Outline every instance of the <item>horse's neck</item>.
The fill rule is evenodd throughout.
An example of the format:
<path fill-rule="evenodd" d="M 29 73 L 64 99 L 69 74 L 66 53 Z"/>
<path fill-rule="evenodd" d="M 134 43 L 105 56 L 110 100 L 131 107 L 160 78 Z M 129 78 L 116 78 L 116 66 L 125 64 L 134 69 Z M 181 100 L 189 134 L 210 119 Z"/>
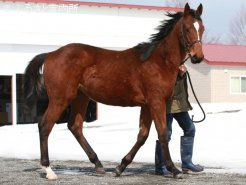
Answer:
<path fill-rule="evenodd" d="M 170 65 L 174 67 L 178 67 L 185 58 L 186 54 L 185 50 L 183 47 L 183 46 L 180 41 L 180 31 L 179 33 L 180 27 L 178 26 L 176 26 L 172 32 L 161 42 L 158 48 L 158 51 L 164 61 L 165 64 L 166 62 L 166 65 Z"/>

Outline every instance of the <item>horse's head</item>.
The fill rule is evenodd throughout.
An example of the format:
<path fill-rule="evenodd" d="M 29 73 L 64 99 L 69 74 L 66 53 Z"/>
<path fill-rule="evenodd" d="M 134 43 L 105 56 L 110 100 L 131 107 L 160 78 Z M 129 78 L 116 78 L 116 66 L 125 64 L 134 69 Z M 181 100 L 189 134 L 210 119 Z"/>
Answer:
<path fill-rule="evenodd" d="M 192 63 L 199 63 L 203 60 L 204 56 L 202 49 L 202 36 L 204 31 L 204 27 L 202 21 L 201 16 L 203 9 L 202 3 L 198 6 L 197 10 L 194 10 L 190 9 L 190 7 L 188 3 L 185 5 L 183 18 L 181 21 L 181 41 L 183 44 L 185 48 L 186 52 L 189 56 L 191 60 Z"/>

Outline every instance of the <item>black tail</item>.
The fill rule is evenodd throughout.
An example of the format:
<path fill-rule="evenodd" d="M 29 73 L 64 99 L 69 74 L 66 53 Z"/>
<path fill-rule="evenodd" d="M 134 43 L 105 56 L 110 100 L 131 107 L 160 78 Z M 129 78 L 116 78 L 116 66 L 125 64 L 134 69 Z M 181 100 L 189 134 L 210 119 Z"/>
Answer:
<path fill-rule="evenodd" d="M 44 89 L 44 87 L 43 78 L 41 74 L 42 67 L 44 63 L 45 59 L 48 54 L 49 53 L 44 53 L 36 56 L 31 60 L 25 70 L 24 79 L 24 92 L 25 102 L 28 107 L 32 107 L 40 95 L 41 95 L 42 89 Z"/>

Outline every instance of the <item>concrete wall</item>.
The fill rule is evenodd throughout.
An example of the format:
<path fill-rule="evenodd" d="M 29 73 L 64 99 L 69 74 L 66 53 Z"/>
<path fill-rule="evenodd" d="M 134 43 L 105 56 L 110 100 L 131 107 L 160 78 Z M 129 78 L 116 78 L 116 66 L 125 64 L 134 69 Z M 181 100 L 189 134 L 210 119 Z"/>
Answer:
<path fill-rule="evenodd" d="M 193 86 L 195 92 L 197 97 L 201 103 L 210 102 L 211 102 L 211 77 L 210 66 L 203 62 L 204 63 L 197 64 L 193 64 L 188 60 L 186 63 L 188 71 L 190 75 Z M 189 98 L 190 102 L 194 103 L 196 101 L 191 90 L 190 83 L 189 86 Z"/>
<path fill-rule="evenodd" d="M 186 64 L 190 74 L 194 89 L 198 98 L 200 102 L 207 103 L 234 102 L 246 102 L 246 93 L 242 94 L 243 93 L 230 93 L 230 80 L 231 76 L 246 76 L 246 67 L 242 66 L 223 66 L 209 65 L 204 62 L 204 63 L 193 65 L 188 60 Z M 195 101 L 194 97 L 192 93 L 189 84 L 189 98 L 190 102 L 194 103 Z"/>
<path fill-rule="evenodd" d="M 212 88 L 211 95 L 211 102 L 246 102 L 246 93 L 242 94 L 238 94 L 232 93 L 230 91 L 230 80 L 231 76 L 246 76 L 246 67 L 244 66 L 212 66 L 211 73 L 211 80 L 212 78 L 211 87 Z"/>

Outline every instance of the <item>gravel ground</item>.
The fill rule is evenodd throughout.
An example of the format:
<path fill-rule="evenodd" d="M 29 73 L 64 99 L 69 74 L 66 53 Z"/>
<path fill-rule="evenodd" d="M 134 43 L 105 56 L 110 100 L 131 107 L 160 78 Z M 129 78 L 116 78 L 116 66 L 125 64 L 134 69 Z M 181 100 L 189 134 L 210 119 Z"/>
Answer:
<path fill-rule="evenodd" d="M 182 175 L 182 179 L 165 178 L 154 174 L 154 164 L 146 163 L 131 163 L 121 177 L 115 177 L 113 172 L 118 163 L 106 162 L 102 162 L 106 171 L 106 175 L 97 175 L 94 171 L 94 166 L 90 162 L 68 161 L 51 161 L 54 170 L 58 176 L 58 180 L 50 181 L 45 178 L 45 174 L 39 166 L 39 160 L 26 160 L 18 159 L 0 158 L 0 185 L 18 185 L 22 184 L 27 185 L 51 185 L 55 184 L 74 185 L 156 185 L 163 184 L 180 185 L 178 184 L 187 185 L 226 185 L 246 185 L 246 175 L 234 174 L 212 173 L 206 173 Z"/>

